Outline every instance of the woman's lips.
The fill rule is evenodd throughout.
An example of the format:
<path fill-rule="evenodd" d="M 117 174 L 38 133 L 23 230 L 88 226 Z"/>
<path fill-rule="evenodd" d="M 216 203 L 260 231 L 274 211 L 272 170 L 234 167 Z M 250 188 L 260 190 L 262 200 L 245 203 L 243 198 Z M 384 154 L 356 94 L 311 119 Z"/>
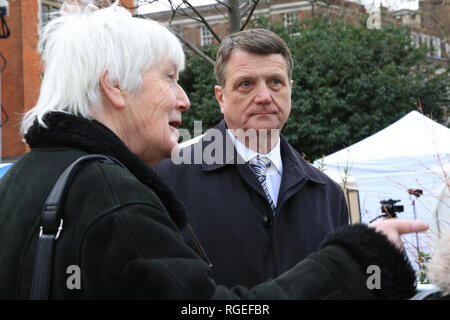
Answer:
<path fill-rule="evenodd" d="M 172 130 L 176 130 L 179 125 L 181 125 L 181 121 L 177 120 L 173 120 L 175 121 L 171 121 L 169 122 L 169 126 L 170 126 Z"/>

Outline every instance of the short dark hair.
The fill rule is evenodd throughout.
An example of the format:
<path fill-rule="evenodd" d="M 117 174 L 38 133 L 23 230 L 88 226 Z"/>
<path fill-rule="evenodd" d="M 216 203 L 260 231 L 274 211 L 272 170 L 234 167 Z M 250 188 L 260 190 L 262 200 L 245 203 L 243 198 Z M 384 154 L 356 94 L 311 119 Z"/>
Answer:
<path fill-rule="evenodd" d="M 226 64 L 230 57 L 233 50 L 240 49 L 251 53 L 264 55 L 273 54 L 280 54 L 285 58 L 286 62 L 289 79 L 292 77 L 293 61 L 291 53 L 283 39 L 271 31 L 264 29 L 251 29 L 232 34 L 225 38 L 220 45 L 217 53 L 214 71 L 216 79 L 218 85 L 223 86 L 225 85 L 225 70 Z"/>

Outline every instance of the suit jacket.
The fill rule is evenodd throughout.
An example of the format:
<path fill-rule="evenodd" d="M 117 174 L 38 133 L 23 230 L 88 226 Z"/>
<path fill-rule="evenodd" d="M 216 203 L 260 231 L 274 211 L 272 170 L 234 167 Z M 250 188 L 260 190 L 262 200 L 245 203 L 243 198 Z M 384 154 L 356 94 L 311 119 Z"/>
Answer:
<path fill-rule="evenodd" d="M 321 242 L 326 236 L 340 226 L 348 223 L 348 213 L 344 195 L 339 185 L 305 161 L 293 147 L 281 136 L 281 155 L 283 163 L 283 172 L 275 215 L 272 212 L 261 186 L 249 165 L 245 163 L 235 150 L 232 141 L 226 132 L 226 123 L 222 121 L 212 130 L 208 131 L 200 141 L 181 150 L 178 160 L 167 159 L 157 166 L 157 173 L 171 186 L 187 208 L 189 222 L 195 232 L 213 265 L 212 275 L 217 283 L 229 286 L 242 285 L 249 287 L 276 277 L 318 249 Z M 186 230 L 184 234 L 187 243 L 194 246 Z M 174 164 L 182 159 L 193 164 Z"/>

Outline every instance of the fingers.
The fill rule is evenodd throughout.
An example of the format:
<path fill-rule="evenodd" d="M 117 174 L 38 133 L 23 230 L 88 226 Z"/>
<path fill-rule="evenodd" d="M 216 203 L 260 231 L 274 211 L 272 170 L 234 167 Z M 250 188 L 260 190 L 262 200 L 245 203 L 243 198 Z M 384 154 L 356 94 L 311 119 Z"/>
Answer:
<path fill-rule="evenodd" d="M 405 234 L 426 231 L 429 227 L 428 223 L 418 220 L 412 220 L 400 219 L 394 218 L 376 222 L 369 225 L 378 229 L 387 230 L 391 230 L 396 232 L 399 234 Z"/>
<path fill-rule="evenodd" d="M 404 234 L 420 232 L 422 232 L 426 231 L 429 227 L 428 223 L 418 220 L 393 219 L 391 219 L 386 221 L 390 221 L 392 228 L 396 229 L 399 235 Z"/>
<path fill-rule="evenodd" d="M 402 248 L 403 245 L 399 235 L 405 234 L 426 231 L 429 227 L 428 223 L 424 222 L 425 221 L 400 219 L 395 218 L 393 219 L 389 219 L 373 223 L 369 226 L 374 228 L 378 231 L 383 233 L 388 239 L 390 241 L 395 244 L 398 248 Z"/>

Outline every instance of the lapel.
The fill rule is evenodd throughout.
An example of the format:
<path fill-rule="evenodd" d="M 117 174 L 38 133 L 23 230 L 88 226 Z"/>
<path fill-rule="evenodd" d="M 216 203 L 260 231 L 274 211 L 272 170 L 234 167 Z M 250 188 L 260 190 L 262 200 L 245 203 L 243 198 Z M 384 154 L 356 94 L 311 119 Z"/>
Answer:
<path fill-rule="evenodd" d="M 285 138 L 281 135 L 280 137 L 281 141 L 281 153 L 283 164 L 283 171 L 278 200 L 278 206 L 280 207 L 291 197 L 310 181 L 315 183 L 326 184 L 326 182 L 310 164 L 306 162 L 296 150 L 287 142 Z"/>
<path fill-rule="evenodd" d="M 232 140 L 226 132 L 227 128 L 225 121 L 223 119 L 216 127 L 206 132 L 205 135 L 200 142 L 202 145 L 202 170 L 206 172 L 218 170 L 226 166 L 234 166 L 244 182 L 256 192 L 265 198 L 265 194 L 256 176 L 250 167 L 237 152 L 235 148 Z M 212 149 L 216 149 L 214 157 L 217 161 L 213 162 L 210 155 Z M 212 148 L 212 143 L 216 143 L 215 148 Z"/>

